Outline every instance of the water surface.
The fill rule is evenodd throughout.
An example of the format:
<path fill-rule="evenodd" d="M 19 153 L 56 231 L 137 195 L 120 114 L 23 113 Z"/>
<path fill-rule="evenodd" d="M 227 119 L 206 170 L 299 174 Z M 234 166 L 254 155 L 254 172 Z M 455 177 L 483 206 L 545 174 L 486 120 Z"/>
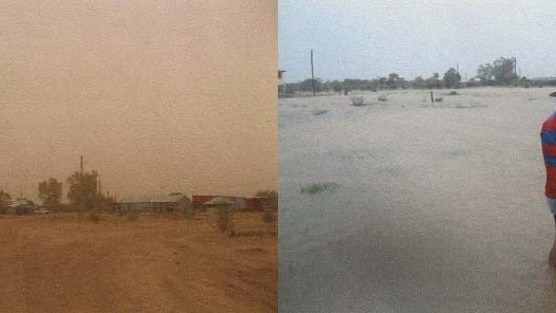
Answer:
<path fill-rule="evenodd" d="M 540 125 L 553 109 L 548 102 L 549 89 L 469 89 L 456 96 L 443 95 L 444 101 L 433 106 L 425 101 L 426 93 L 412 91 L 390 94 L 386 103 L 379 104 L 377 93 L 364 94 L 370 106 L 352 107 L 348 97 L 338 96 L 280 100 L 279 112 L 281 204 L 279 250 L 280 281 L 279 298 L 281 312 L 551 312 L 556 309 L 554 282 L 555 274 L 546 263 L 554 236 L 554 223 L 543 200 L 544 170 L 539 140 Z M 334 181 L 339 187 L 331 191 L 308 195 L 300 192 L 305 185 Z M 327 110 L 325 114 L 313 115 L 313 110 Z"/>

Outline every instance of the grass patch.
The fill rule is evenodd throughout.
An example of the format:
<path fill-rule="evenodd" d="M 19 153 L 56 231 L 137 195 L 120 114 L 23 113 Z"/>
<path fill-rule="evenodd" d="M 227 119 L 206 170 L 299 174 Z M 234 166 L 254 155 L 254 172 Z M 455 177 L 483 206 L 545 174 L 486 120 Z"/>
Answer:
<path fill-rule="evenodd" d="M 321 193 L 323 192 L 332 191 L 338 188 L 339 186 L 338 184 L 334 183 L 314 183 L 312 184 L 311 184 L 301 188 L 301 193 L 314 195 L 315 194 Z"/>
<path fill-rule="evenodd" d="M 325 110 L 315 109 L 313 112 L 314 115 L 316 116 L 324 114 L 328 112 L 328 110 Z"/>

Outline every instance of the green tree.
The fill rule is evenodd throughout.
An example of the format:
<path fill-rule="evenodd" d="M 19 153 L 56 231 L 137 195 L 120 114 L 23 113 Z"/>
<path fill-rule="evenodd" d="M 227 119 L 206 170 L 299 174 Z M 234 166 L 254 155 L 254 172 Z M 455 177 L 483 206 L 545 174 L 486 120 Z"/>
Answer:
<path fill-rule="evenodd" d="M 42 201 L 43 205 L 51 209 L 58 209 L 60 208 L 62 193 L 62 183 L 57 181 L 55 178 L 51 178 L 46 181 L 40 182 L 38 187 L 39 193 L 39 198 Z"/>
<path fill-rule="evenodd" d="M 341 94 L 343 87 L 341 82 L 337 80 L 335 80 L 329 83 L 330 86 L 335 93 L 337 93 Z"/>
<path fill-rule="evenodd" d="M 387 84 L 389 89 L 395 89 L 399 88 L 401 81 L 399 74 L 395 73 L 390 73 L 387 80 Z"/>
<path fill-rule="evenodd" d="M 510 58 L 500 57 L 491 64 L 480 65 L 477 71 L 478 76 L 480 77 L 482 82 L 485 83 L 500 85 L 507 85 L 512 83 L 516 81 L 518 77 L 515 72 L 515 58 Z"/>
<path fill-rule="evenodd" d="M 307 79 L 300 83 L 299 84 L 299 89 L 302 91 L 307 92 L 312 91 L 313 86 L 313 82 L 312 79 Z M 323 83 L 321 79 L 319 78 L 315 78 L 315 83 L 314 81 L 315 88 L 315 92 L 319 92 L 323 91 Z"/>
<path fill-rule="evenodd" d="M 79 209 L 91 209 L 99 206 L 103 204 L 103 197 L 99 194 L 97 188 L 98 174 L 95 170 L 90 173 L 88 172 L 76 172 L 67 179 L 68 183 L 68 192 L 67 196 L 71 204 Z"/>
<path fill-rule="evenodd" d="M 426 84 L 425 80 L 420 76 L 418 76 L 414 79 L 413 83 L 413 87 L 419 89 L 423 89 L 427 87 Z"/>
<path fill-rule="evenodd" d="M 2 190 L 0 190 L 0 214 L 5 214 L 7 210 L 7 206 L 11 204 L 12 204 L 12 199 L 10 195 Z"/>
<path fill-rule="evenodd" d="M 425 82 L 428 89 L 439 89 L 442 87 L 442 83 L 439 78 L 439 74 L 438 73 L 434 73 L 432 77 L 428 78 L 427 79 Z"/>
<path fill-rule="evenodd" d="M 507 85 L 513 83 L 517 78 L 515 71 L 515 58 L 507 58 L 501 57 L 493 62 L 493 73 L 495 81 L 499 84 Z"/>
<path fill-rule="evenodd" d="M 477 75 L 480 79 L 482 84 L 486 83 L 489 83 L 493 78 L 493 69 L 491 64 L 483 64 L 485 65 L 480 65 L 477 71 Z"/>
<path fill-rule="evenodd" d="M 459 85 L 460 80 L 461 82 L 461 75 L 453 68 L 451 68 L 444 74 L 443 79 L 444 83 L 447 88 L 457 88 Z"/>
<path fill-rule="evenodd" d="M 388 85 L 388 78 L 384 77 L 380 77 L 379 79 L 378 77 L 378 85 L 379 89 L 385 89 Z"/>

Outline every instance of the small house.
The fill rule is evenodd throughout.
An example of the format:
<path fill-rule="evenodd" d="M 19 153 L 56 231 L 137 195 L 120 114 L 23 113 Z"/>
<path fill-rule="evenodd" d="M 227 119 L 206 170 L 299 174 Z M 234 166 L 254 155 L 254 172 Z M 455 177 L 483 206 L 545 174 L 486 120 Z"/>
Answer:
<path fill-rule="evenodd" d="M 217 196 L 211 195 L 193 195 L 192 198 L 193 209 L 196 210 L 204 210 L 205 208 L 204 204 L 209 201 L 216 197 Z"/>

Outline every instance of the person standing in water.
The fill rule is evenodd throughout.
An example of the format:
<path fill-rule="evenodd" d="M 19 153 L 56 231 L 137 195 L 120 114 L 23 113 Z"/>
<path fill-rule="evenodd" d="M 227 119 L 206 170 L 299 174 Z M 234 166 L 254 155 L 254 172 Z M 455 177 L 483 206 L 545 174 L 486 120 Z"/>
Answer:
<path fill-rule="evenodd" d="M 545 194 L 548 206 L 554 218 L 556 227 L 556 111 L 543 123 L 540 136 L 541 136 L 542 149 L 546 172 Z M 555 240 L 549 258 L 549 263 L 551 267 L 556 268 L 556 238 Z M 551 102 L 556 102 L 556 92 L 553 92 L 549 95 L 553 101 Z"/>

